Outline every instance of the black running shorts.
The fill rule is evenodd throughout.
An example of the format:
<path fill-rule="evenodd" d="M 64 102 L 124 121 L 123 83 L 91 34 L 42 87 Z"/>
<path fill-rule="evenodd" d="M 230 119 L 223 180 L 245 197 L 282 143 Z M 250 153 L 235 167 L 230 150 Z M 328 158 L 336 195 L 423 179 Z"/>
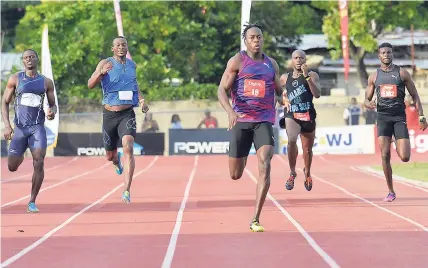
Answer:
<path fill-rule="evenodd" d="M 229 157 L 236 158 L 240 158 L 248 156 L 252 146 L 253 142 L 255 147 L 256 151 L 262 146 L 267 145 L 274 146 L 275 144 L 273 129 L 272 123 L 268 122 L 251 123 L 247 122 L 237 122 L 232 129 L 232 136 L 231 141 L 229 147 Z"/>
<path fill-rule="evenodd" d="M 394 136 L 396 140 L 401 139 L 409 139 L 409 134 L 406 122 L 406 118 L 404 117 L 394 117 L 378 116 L 377 121 L 377 132 L 378 137 L 383 136 L 390 137 Z"/>
<path fill-rule="evenodd" d="M 110 111 L 104 108 L 103 111 L 103 136 L 104 146 L 107 151 L 112 151 L 118 148 L 119 143 L 124 135 L 132 135 L 135 139 L 136 133 L 136 120 L 135 113 L 132 107 L 121 111 Z"/>

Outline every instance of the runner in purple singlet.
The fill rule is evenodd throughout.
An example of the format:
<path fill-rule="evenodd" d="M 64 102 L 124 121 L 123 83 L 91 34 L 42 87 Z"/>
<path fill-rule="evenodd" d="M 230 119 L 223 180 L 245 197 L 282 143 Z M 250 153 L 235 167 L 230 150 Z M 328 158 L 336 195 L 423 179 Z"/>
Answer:
<path fill-rule="evenodd" d="M 241 51 L 229 59 L 218 89 L 218 99 L 222 106 L 228 114 L 229 120 L 229 128 L 232 132 L 232 138 L 230 143 L 229 160 L 230 177 L 234 180 L 238 180 L 242 176 L 253 141 L 257 152 L 259 175 L 257 186 L 257 192 L 254 216 L 249 228 L 255 232 L 263 232 L 264 228 L 259 224 L 259 218 L 270 184 L 271 159 L 274 153 L 274 135 L 272 126 L 275 122 L 275 107 L 276 101 L 282 103 L 287 101 L 280 84 L 280 77 L 278 64 L 275 60 L 262 53 L 263 37 L 261 26 L 257 24 L 248 24 L 243 31 L 243 38 L 247 47 L 246 51 Z M 231 106 L 227 94 L 230 90 L 233 106 Z"/>
<path fill-rule="evenodd" d="M 27 212 L 38 212 L 39 210 L 36 205 L 35 201 L 41 187 L 44 177 L 44 160 L 46 153 L 47 144 L 46 131 L 44 125 L 45 115 L 49 121 L 54 119 L 57 110 L 55 100 L 53 81 L 38 73 L 37 68 L 39 61 L 38 54 L 33 50 L 29 49 L 24 51 L 22 57 L 25 70 L 14 74 L 9 77 L 5 91 L 2 100 L 2 115 L 5 126 L 4 133 L 5 140 L 11 140 L 8 156 L 8 169 L 12 172 L 16 171 L 23 161 L 25 151 L 29 148 L 33 158 L 33 164 L 34 170 L 32 180 L 32 185 L 30 201 L 27 207 Z M 9 117 L 9 105 L 13 98 L 15 98 L 14 109 L 15 110 L 14 129 L 12 128 Z M 46 115 L 43 106 L 45 93 L 49 104 L 49 108 Z"/>

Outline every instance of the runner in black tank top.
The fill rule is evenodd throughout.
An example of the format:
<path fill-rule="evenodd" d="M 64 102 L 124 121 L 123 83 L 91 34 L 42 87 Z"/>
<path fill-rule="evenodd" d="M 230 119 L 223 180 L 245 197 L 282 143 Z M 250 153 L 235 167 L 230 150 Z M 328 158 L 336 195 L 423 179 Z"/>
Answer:
<path fill-rule="evenodd" d="M 391 154 L 390 151 L 392 136 L 394 134 L 397 149 L 397 153 L 403 162 L 409 162 L 411 150 L 409 136 L 406 122 L 405 105 L 404 101 L 405 97 L 405 88 L 406 88 L 416 104 L 420 118 L 420 129 L 425 130 L 428 126 L 425 118 L 423 115 L 423 110 L 417 90 L 409 73 L 404 69 L 397 66 L 392 63 L 393 58 L 392 45 L 388 43 L 382 43 L 378 49 L 378 56 L 381 62 L 381 67 L 375 72 L 371 74 L 368 80 L 368 85 L 366 89 L 365 104 L 366 108 L 377 108 L 378 117 L 377 120 L 377 130 L 379 143 L 382 156 L 382 164 L 389 191 L 388 195 L 383 200 L 387 202 L 392 202 L 396 197 L 392 180 L 392 171 L 390 163 Z M 376 92 L 376 104 L 372 99 Z"/>
<path fill-rule="evenodd" d="M 53 81 L 38 73 L 37 68 L 39 61 L 37 53 L 33 50 L 29 49 L 24 51 L 22 57 L 25 70 L 14 74 L 9 77 L 2 101 L 2 115 L 5 126 L 4 134 L 5 140 L 11 140 L 9 147 L 8 158 L 8 169 L 12 172 L 17 171 L 23 161 L 25 150 L 30 149 L 33 160 L 33 171 L 31 192 L 31 196 L 26 210 L 31 213 L 39 211 L 35 203 L 38 194 L 44 179 L 44 159 L 46 154 L 47 144 L 46 131 L 44 125 L 45 115 L 49 121 L 55 118 L 56 109 Z M 12 128 L 9 117 L 9 105 L 13 98 L 15 98 L 14 111 L 15 109 L 14 130 Z M 46 94 L 49 106 L 47 113 L 44 112 L 43 105 L 45 94 Z"/>
<path fill-rule="evenodd" d="M 299 134 L 301 134 L 301 139 L 303 151 L 303 155 L 305 166 L 304 172 L 305 178 L 305 187 L 309 192 L 312 188 L 312 181 L 310 173 L 312 158 L 312 148 L 314 143 L 316 123 L 315 121 L 316 113 L 313 102 L 313 97 L 320 98 L 320 92 L 319 77 L 317 73 L 308 71 L 306 64 L 306 56 L 304 52 L 300 50 L 295 50 L 292 55 L 293 74 L 285 74 L 281 76 L 281 83 L 287 92 L 287 96 L 290 104 L 285 109 L 284 114 L 284 118 L 280 120 L 279 124 L 281 128 L 285 128 L 287 133 L 288 139 L 287 152 L 290 169 L 290 176 L 286 183 L 287 190 L 292 190 L 294 187 L 294 181 L 297 175 L 295 170 L 298 153 L 297 140 Z"/>

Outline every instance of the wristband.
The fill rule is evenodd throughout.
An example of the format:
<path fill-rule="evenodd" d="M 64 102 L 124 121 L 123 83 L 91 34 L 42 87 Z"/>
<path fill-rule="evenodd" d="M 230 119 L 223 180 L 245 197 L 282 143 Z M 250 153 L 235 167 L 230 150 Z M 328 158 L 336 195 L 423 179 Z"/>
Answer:
<path fill-rule="evenodd" d="M 304 78 L 308 81 L 312 78 L 311 77 L 309 74 L 308 76 Z"/>

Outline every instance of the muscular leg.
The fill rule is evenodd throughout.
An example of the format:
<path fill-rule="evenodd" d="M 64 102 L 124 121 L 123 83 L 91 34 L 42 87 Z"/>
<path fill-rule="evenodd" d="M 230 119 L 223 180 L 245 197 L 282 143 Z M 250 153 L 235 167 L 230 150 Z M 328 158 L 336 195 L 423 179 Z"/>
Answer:
<path fill-rule="evenodd" d="M 22 163 L 24 159 L 24 155 L 19 156 L 15 155 L 9 155 L 8 158 L 8 167 L 9 171 L 14 172 L 18 170 L 18 168 Z"/>
<path fill-rule="evenodd" d="M 130 191 L 130 189 L 135 168 L 135 161 L 133 149 L 134 143 L 134 137 L 130 135 L 125 135 L 122 137 L 122 141 L 124 156 L 124 171 L 125 175 L 124 182 L 125 184 L 124 191 Z"/>
<path fill-rule="evenodd" d="M 286 118 L 285 120 L 287 136 L 288 140 L 287 149 L 287 153 L 289 162 L 290 170 L 290 175 L 296 176 L 296 171 L 295 171 L 298 153 L 297 140 L 298 136 L 301 132 L 301 128 L 299 124 L 294 120 L 290 118 Z"/>
<path fill-rule="evenodd" d="M 380 147 L 382 160 L 382 165 L 384 173 L 386 179 L 389 192 L 395 194 L 393 187 L 392 174 L 392 170 L 390 162 L 391 156 L 390 148 L 391 146 L 391 137 L 385 136 L 379 136 L 378 139 Z"/>
<path fill-rule="evenodd" d="M 311 172 L 311 167 L 313 155 L 313 151 L 312 150 L 314 142 L 315 136 L 315 129 L 314 131 L 309 133 L 305 132 L 301 132 L 301 139 L 303 151 L 303 156 L 305 167 L 304 171 L 305 175 L 305 188 L 309 191 L 310 191 L 312 187 Z"/>
<path fill-rule="evenodd" d="M 245 169 L 247 161 L 247 157 L 236 158 L 230 157 L 229 158 L 229 170 L 231 179 L 236 180 L 240 179 L 242 177 L 244 169 Z"/>
<path fill-rule="evenodd" d="M 238 122 L 232 129 L 232 135 L 229 148 L 229 170 L 231 179 L 236 180 L 240 179 L 242 176 L 247 162 L 247 158 L 253 142 L 253 137 L 254 135 L 251 129 L 251 124 Z"/>
<path fill-rule="evenodd" d="M 286 182 L 286 189 L 291 191 L 294 187 L 294 181 L 297 175 L 296 170 L 296 164 L 298 155 L 297 138 L 301 131 L 301 126 L 293 119 L 289 118 L 285 118 L 285 122 L 288 141 L 287 144 L 287 154 L 289 162 L 290 171 L 290 175 L 288 180 Z"/>
<path fill-rule="evenodd" d="M 32 185 L 31 192 L 30 203 L 35 203 L 37 196 L 39 192 L 44 179 L 44 160 L 46 153 L 46 149 L 44 148 L 38 148 L 31 151 L 31 152 L 33 159 L 33 165 L 34 169 L 32 179 Z"/>
<path fill-rule="evenodd" d="M 255 209 L 254 218 L 258 223 L 261 212 L 263 206 L 270 186 L 270 180 L 271 162 L 274 152 L 274 146 L 265 145 L 260 147 L 257 151 L 258 166 L 259 172 L 258 180 L 257 184 L 256 201 Z"/>
<path fill-rule="evenodd" d="M 107 160 L 113 162 L 114 165 L 118 165 L 119 161 L 118 156 L 117 149 L 113 149 L 115 150 L 107 151 L 106 149 L 106 156 Z"/>
<path fill-rule="evenodd" d="M 398 155 L 403 162 L 408 162 L 410 159 L 411 149 L 410 140 L 408 139 L 403 138 L 401 139 L 396 140 L 396 150 Z"/>
<path fill-rule="evenodd" d="M 396 150 L 398 155 L 401 159 L 404 162 L 408 162 L 410 159 L 411 152 L 411 148 L 408 130 L 406 123 L 400 121 L 394 124 L 394 134 L 396 142 Z"/>
<path fill-rule="evenodd" d="M 23 127 L 15 127 L 13 136 L 9 147 L 8 162 L 8 167 L 9 171 L 13 172 L 17 171 L 19 167 L 22 163 L 24 159 L 24 154 L 26 150 L 28 147 L 28 129 Z"/>

